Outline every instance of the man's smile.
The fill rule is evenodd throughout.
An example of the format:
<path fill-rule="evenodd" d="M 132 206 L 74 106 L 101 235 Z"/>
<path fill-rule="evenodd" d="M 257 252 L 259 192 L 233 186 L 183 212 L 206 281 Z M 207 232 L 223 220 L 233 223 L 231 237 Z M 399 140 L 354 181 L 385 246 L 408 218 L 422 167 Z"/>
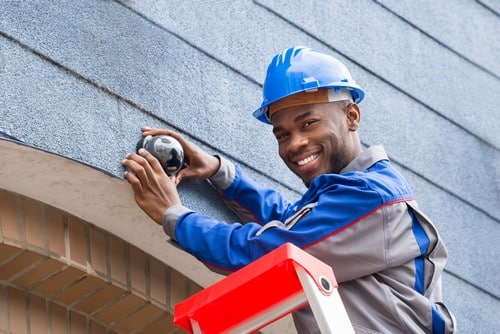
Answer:
<path fill-rule="evenodd" d="M 299 166 L 303 166 L 315 160 L 319 157 L 319 154 L 313 154 L 309 156 L 296 162 Z"/>

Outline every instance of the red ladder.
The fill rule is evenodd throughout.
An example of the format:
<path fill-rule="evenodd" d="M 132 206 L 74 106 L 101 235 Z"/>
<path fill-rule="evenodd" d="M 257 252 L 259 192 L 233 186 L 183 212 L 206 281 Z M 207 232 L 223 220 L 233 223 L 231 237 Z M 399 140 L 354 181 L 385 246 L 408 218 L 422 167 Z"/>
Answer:
<path fill-rule="evenodd" d="M 192 333 L 214 334 L 225 333 L 247 333 L 254 332 L 298 309 L 309 303 L 322 333 L 355 333 L 337 289 L 338 285 L 331 267 L 292 244 L 287 243 L 176 305 L 174 311 L 174 324 Z"/>

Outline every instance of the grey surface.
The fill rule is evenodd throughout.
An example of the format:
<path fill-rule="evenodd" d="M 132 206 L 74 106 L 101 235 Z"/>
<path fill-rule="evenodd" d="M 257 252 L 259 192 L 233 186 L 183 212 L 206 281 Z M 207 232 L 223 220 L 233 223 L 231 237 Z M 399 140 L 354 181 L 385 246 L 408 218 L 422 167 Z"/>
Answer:
<path fill-rule="evenodd" d="M 6 12 L 10 20 L 9 32 L 15 33 L 19 31 L 46 54 L 88 78 L 131 100 L 170 123 L 208 142 L 261 170 L 276 170 L 286 178 L 281 181 L 301 186 L 279 161 L 267 159 L 275 154 L 274 140 L 267 130 L 247 115 L 259 104 L 260 86 L 251 82 L 263 68 L 246 70 L 244 59 L 253 59 L 252 48 L 246 48 L 239 53 L 223 48 L 207 38 L 206 33 L 221 39 L 221 32 L 227 34 L 225 41 L 230 39 L 235 25 L 245 26 L 249 32 L 258 27 L 249 14 L 255 6 L 234 11 L 233 21 L 218 20 L 204 27 L 199 37 L 194 33 L 201 29 L 192 14 L 208 15 L 205 6 L 194 6 L 189 2 L 169 7 L 164 2 L 161 8 L 152 7 L 143 14 L 153 16 L 159 24 L 165 24 L 166 30 L 154 25 L 129 11 L 117 15 L 123 8 L 112 2 L 93 7 L 87 5 L 74 8 L 79 14 L 80 20 L 75 23 L 70 8 L 56 9 L 60 6 L 48 1 L 45 11 L 62 12 L 53 23 L 57 26 L 42 25 L 38 8 L 26 5 L 24 21 L 15 19 L 15 11 Z M 412 167 L 418 173 L 427 175 L 440 186 L 462 195 L 466 201 L 474 201 L 478 207 L 492 213 L 495 218 L 500 218 L 499 195 L 486 171 L 500 161 L 498 149 L 485 145 L 484 150 L 477 150 L 484 144 L 476 137 L 467 135 L 467 131 L 455 125 L 390 85 L 352 64 L 355 72 L 369 93 L 362 107 L 367 120 L 363 125 L 363 141 L 368 144 L 385 143 L 392 158 Z M 487 114 L 491 121 L 477 117 L 477 122 L 490 127 L 498 126 L 498 109 Z M 250 136 L 259 149 L 243 155 L 236 151 L 247 145 Z M 192 43 L 209 54 L 201 53 L 172 34 L 189 36 L 194 35 Z M 288 25 L 277 30 L 283 35 L 295 36 L 298 30 Z M 45 47 L 61 39 L 72 54 L 67 54 L 66 49 Z M 274 16 L 257 6 L 258 17 L 266 21 Z M 193 114 L 180 111 L 187 108 L 204 119 L 203 123 L 191 122 Z M 211 8 L 231 8 L 231 4 L 219 1 L 212 3 Z M 98 53 L 93 59 L 85 53 L 98 42 Z M 436 168 L 427 162 L 435 156 L 443 168 Z M 95 22 L 96 15 L 106 15 L 107 21 Z M 276 37 L 267 32 L 261 32 L 270 42 Z M 214 142 L 212 133 L 226 133 Z M 387 136 L 387 132 L 379 130 L 391 127 L 394 135 Z M 115 30 L 108 29 L 109 22 L 114 22 Z M 185 22 L 181 30 L 174 22 Z M 433 138 L 422 146 L 422 138 Z M 209 17 L 201 16 L 200 21 L 209 22 Z M 485 133 L 499 133 L 493 128 Z M 82 38 L 70 38 L 84 34 Z M 464 112 L 470 114 L 466 108 L 461 108 Z M 445 77 L 439 82 L 447 83 Z M 242 77 L 236 70 L 249 78 Z"/>
<path fill-rule="evenodd" d="M 494 6 L 485 7 L 480 1 L 461 0 L 443 1 L 426 0 L 412 1 L 382 0 L 374 0 L 398 15 L 439 43 L 462 56 L 467 60 L 498 78 L 500 74 L 500 43 L 493 43 L 496 34 L 500 29 L 500 21 L 497 14 L 487 8 L 494 8 Z M 490 4 L 500 5 L 499 1 L 492 0 Z M 489 1 L 482 1 L 486 6 Z"/>
<path fill-rule="evenodd" d="M 368 95 L 361 106 L 363 114 L 361 134 L 364 145 L 383 144 L 394 162 L 411 183 L 424 210 L 435 222 L 448 246 L 450 258 L 445 277 L 445 297 L 458 319 L 460 332 L 494 333 L 499 324 L 497 319 L 499 291 L 498 275 L 500 200 L 499 190 L 500 136 L 498 41 L 493 38 L 500 21 L 498 15 L 479 2 L 454 0 L 448 10 L 439 7 L 439 2 L 424 1 L 416 8 L 408 1 L 270 1 L 172 1 L 154 0 L 132 1 L 0 1 L 0 131 L 39 147 L 85 162 L 121 177 L 123 171 L 120 162 L 126 153 L 134 149 L 141 124 L 177 129 L 210 152 L 223 155 L 241 164 L 244 170 L 260 181 L 276 187 L 295 200 L 305 188 L 285 167 L 276 155 L 276 144 L 269 127 L 251 119 L 251 113 L 260 103 L 262 82 L 269 59 L 275 52 L 292 45 L 302 44 L 328 52 L 345 62 Z M 191 182 L 180 187 L 182 201 L 195 209 L 229 221 L 235 218 L 222 207 L 207 183 Z M 465 26 L 460 17 L 472 17 Z"/>

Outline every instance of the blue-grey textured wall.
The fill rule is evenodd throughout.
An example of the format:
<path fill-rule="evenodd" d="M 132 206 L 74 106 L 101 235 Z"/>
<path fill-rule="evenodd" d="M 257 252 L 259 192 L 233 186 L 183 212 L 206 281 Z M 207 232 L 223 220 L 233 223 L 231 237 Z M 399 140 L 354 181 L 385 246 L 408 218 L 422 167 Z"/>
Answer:
<path fill-rule="evenodd" d="M 445 300 L 453 310 L 463 333 L 493 333 L 500 329 L 499 313 L 500 175 L 500 43 L 497 36 L 500 29 L 500 6 L 493 0 L 410 1 L 384 0 L 331 1 L 273 0 L 202 0 L 196 1 L 128 0 L 46 0 L 18 1 L 0 0 L 0 131 L 36 146 L 74 158 L 121 176 L 120 162 L 127 151 L 133 150 L 142 125 L 177 129 L 209 151 L 229 157 L 258 180 L 277 187 L 294 200 L 305 189 L 279 160 L 270 129 L 251 118 L 251 112 L 260 104 L 261 86 L 270 56 L 286 47 L 301 44 L 328 52 L 343 61 L 368 93 L 361 105 L 363 116 L 361 135 L 364 145 L 383 144 L 396 164 L 412 184 L 421 205 L 438 227 L 449 249 L 450 258 L 444 277 Z M 212 190 L 203 183 L 191 183 L 181 187 L 181 195 L 187 206 L 224 219 L 233 219 L 212 195 Z"/>

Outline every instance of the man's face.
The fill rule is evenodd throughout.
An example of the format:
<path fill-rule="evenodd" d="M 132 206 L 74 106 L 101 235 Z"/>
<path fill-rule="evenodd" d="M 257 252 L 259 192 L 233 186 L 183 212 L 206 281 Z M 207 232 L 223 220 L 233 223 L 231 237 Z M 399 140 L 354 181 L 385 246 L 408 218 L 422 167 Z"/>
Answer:
<path fill-rule="evenodd" d="M 307 187 L 316 176 L 327 173 L 339 173 L 349 162 L 353 160 L 360 151 L 359 140 L 356 132 L 359 122 L 359 109 L 348 107 L 343 110 L 340 103 L 319 103 L 289 107 L 276 112 L 272 116 L 273 132 L 278 142 L 280 156 L 290 170 L 300 177 Z M 357 116 L 350 115 L 357 112 Z"/>

